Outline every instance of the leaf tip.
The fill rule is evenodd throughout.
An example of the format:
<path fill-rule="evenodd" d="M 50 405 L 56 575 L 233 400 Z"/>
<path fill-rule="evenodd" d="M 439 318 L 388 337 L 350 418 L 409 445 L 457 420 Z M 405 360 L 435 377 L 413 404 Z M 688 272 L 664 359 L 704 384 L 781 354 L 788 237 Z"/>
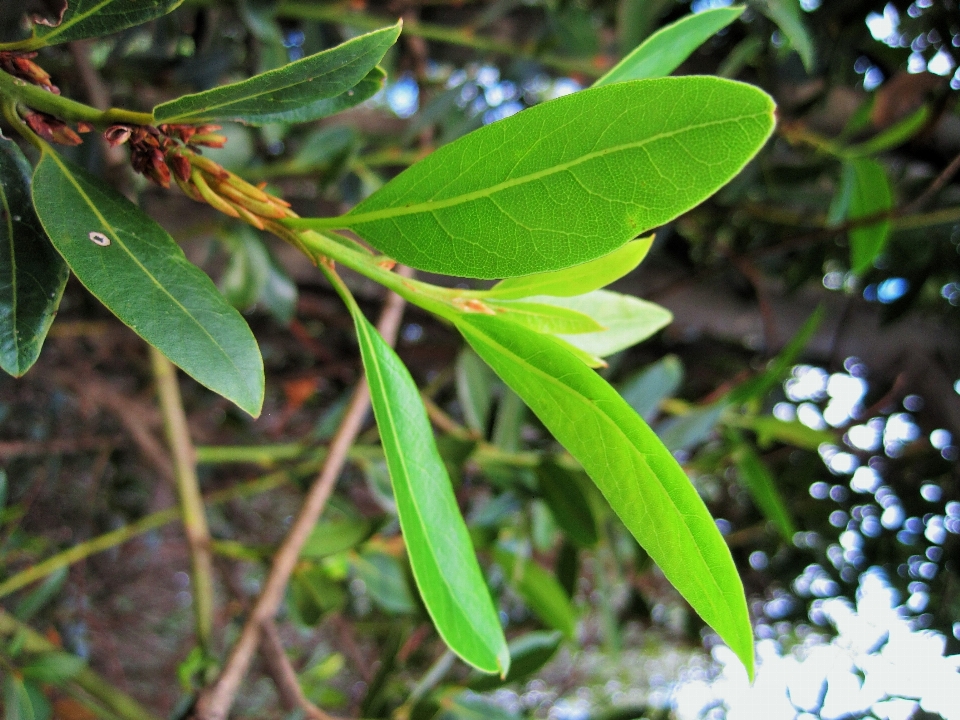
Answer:
<path fill-rule="evenodd" d="M 509 649 L 504 641 L 496 659 L 498 672 L 501 680 L 506 680 L 510 667 L 511 661 Z"/>

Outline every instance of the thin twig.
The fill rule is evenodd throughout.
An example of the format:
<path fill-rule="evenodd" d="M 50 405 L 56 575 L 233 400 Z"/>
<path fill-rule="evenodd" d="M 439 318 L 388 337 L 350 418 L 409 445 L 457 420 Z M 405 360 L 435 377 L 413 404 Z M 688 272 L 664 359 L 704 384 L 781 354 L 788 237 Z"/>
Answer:
<path fill-rule="evenodd" d="M 958 154 L 931 183 L 923 193 L 905 206 L 900 211 L 900 215 L 906 215 L 914 213 L 923 208 L 953 177 L 960 169 L 960 154 Z"/>
<path fill-rule="evenodd" d="M 216 683 L 200 695 L 195 710 L 195 717 L 201 720 L 225 720 L 233 703 L 235 696 L 256 652 L 263 623 L 273 619 L 280 604 L 303 545 L 321 515 L 347 457 L 349 449 L 361 428 L 370 406 L 369 390 L 365 380 L 361 379 L 358 383 L 340 426 L 331 443 L 323 469 L 308 493 L 301 511 L 280 548 L 274 557 L 270 572 L 263 589 Z M 389 345 L 395 342 L 402 316 L 405 301 L 394 293 L 389 293 L 378 323 L 378 329 Z M 409 278 L 413 272 L 401 267 L 397 272 Z"/>
<path fill-rule="evenodd" d="M 262 653 L 268 672 L 276 687 L 279 695 L 282 709 L 289 712 L 299 708 L 308 719 L 315 720 L 336 720 L 331 716 L 324 712 L 310 701 L 303 692 L 295 670 L 286 654 L 275 622 L 271 620 L 262 625 Z"/>
<path fill-rule="evenodd" d="M 204 652 L 209 651 L 212 634 L 214 602 L 213 570 L 210 534 L 196 470 L 196 459 L 174 365 L 151 345 L 150 350 L 151 363 L 166 434 L 173 459 L 176 484 L 185 533 L 190 550 L 197 640 Z"/>

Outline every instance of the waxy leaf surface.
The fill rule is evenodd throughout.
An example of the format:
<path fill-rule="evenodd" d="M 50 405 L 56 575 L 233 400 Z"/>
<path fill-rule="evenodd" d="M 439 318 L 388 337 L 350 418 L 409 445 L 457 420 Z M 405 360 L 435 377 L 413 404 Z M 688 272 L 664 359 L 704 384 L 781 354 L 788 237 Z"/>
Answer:
<path fill-rule="evenodd" d="M 0 367 L 15 377 L 23 375 L 35 362 L 58 307 L 69 273 L 66 265 L 50 243 L 33 209 L 30 197 L 30 180 L 31 166 L 15 143 L 5 138 L 0 138 Z"/>
<path fill-rule="evenodd" d="M 660 29 L 631 52 L 601 78 L 594 83 L 594 87 L 631 80 L 662 77 L 668 75 L 687 59 L 690 55 L 713 35 L 736 20 L 746 8 L 742 7 L 714 8 L 690 15 Z"/>
<path fill-rule="evenodd" d="M 33 177 L 33 202 L 46 233 L 79 280 L 117 317 L 197 381 L 230 400 L 252 415 L 259 415 L 264 393 L 263 366 L 257 343 L 242 316 L 229 305 L 206 274 L 189 262 L 173 239 L 146 214 L 99 179 L 60 158 L 49 149 L 44 151 Z"/>
<path fill-rule="evenodd" d="M 184 0 L 62 0 L 67 6 L 58 24 L 55 18 L 49 20 L 51 24 L 37 23 L 33 26 L 34 38 L 24 44 L 30 47 L 39 47 L 87 38 L 106 35 L 153 20 L 170 12 L 181 4 Z"/>
<path fill-rule="evenodd" d="M 562 339 L 581 350 L 597 357 L 605 357 L 647 339 L 672 321 L 672 314 L 661 306 L 632 296 L 605 290 L 595 291 L 573 297 L 542 297 L 530 298 L 540 303 L 549 304 L 577 311 L 592 318 L 605 330 L 576 334 L 557 333 Z"/>
<path fill-rule="evenodd" d="M 495 285 L 486 292 L 485 298 L 516 299 L 539 295 L 547 295 L 559 297 L 567 297 L 579 295 L 601 288 L 622 277 L 637 267 L 646 255 L 652 244 L 654 238 L 648 237 L 629 243 L 607 255 L 592 261 L 561 270 L 505 279 Z"/>
<path fill-rule="evenodd" d="M 753 642 L 744 591 L 729 550 L 702 500 L 672 455 L 631 407 L 605 381 L 561 348 L 553 339 L 488 316 L 462 316 L 456 324 L 471 346 L 526 403 L 558 441 L 580 462 L 633 535 L 695 610 L 735 652 L 753 676 Z"/>
<path fill-rule="evenodd" d="M 504 675 L 510 666 L 507 646 L 499 620 L 474 552 L 467 528 L 459 511 L 447 471 L 437 449 L 430 424 L 416 385 L 400 359 L 365 318 L 352 299 L 345 298 L 354 319 L 376 419 L 391 480 L 400 524 L 414 576 L 424 602 L 440 635 L 451 649 L 465 661 L 482 671 Z"/>
<path fill-rule="evenodd" d="M 339 111 L 372 95 L 381 86 L 384 73 L 375 67 L 398 37 L 401 27 L 397 24 L 352 39 L 340 45 L 242 81 L 176 99 L 155 107 L 153 112 L 157 123 L 197 123 L 218 120 L 235 120 L 256 125 L 274 122 L 305 122 Z"/>
<path fill-rule="evenodd" d="M 701 202 L 731 179 L 761 147 L 773 129 L 773 101 L 756 87 L 712 77 L 685 77 L 635 81 L 593 88 L 544 103 L 475 131 L 427 156 L 341 217 L 287 221 L 292 227 L 350 228 L 388 256 L 419 269 L 476 278 L 503 278 L 561 269 L 604 256 L 638 235 L 662 224 Z"/>

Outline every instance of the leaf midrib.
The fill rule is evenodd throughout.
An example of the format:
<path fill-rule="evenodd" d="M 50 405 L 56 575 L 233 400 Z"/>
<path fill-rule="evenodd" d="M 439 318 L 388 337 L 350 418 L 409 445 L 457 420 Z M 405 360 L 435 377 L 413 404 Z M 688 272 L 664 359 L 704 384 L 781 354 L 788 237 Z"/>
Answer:
<path fill-rule="evenodd" d="M 372 53 L 376 53 L 376 47 L 361 53 L 344 64 L 305 79 L 297 80 L 290 83 L 252 94 L 224 101 L 217 104 L 207 105 L 202 108 L 167 117 L 158 118 L 166 122 L 177 121 L 194 117 L 200 117 L 243 102 L 248 102 L 266 95 L 287 90 L 298 85 L 318 80 L 335 73 L 359 62 Z M 237 83 L 241 85 L 255 81 L 262 81 L 272 75 L 283 75 L 284 71 L 289 71 L 289 65 Z M 185 96 L 167 104 L 173 104 L 196 97 L 201 97 L 205 92 Z M 317 54 L 313 59 L 318 60 L 320 55 L 336 51 L 339 46 Z M 273 110 L 269 114 L 275 114 L 281 111 Z M 336 97 L 336 94 L 327 97 Z M 326 99 L 321 97 L 316 100 Z M 157 109 L 162 108 L 161 104 Z"/>
<path fill-rule="evenodd" d="M 243 375 L 231 356 L 210 333 L 188 310 L 177 298 L 170 293 L 127 247 L 111 223 L 102 215 L 97 207 L 74 178 L 67 167 L 61 162 L 56 154 L 52 152 L 46 153 L 60 168 L 64 175 L 73 186 L 118 244 L 142 271 L 183 313 L 194 324 L 201 329 L 234 369 L 238 378 L 240 378 L 244 388 Z"/>
<path fill-rule="evenodd" d="M 488 197 L 508 189 L 544 178 L 567 170 L 589 161 L 615 153 L 638 148 L 643 148 L 648 144 L 689 132 L 715 126 L 741 122 L 767 116 L 767 111 L 753 114 L 727 118 L 687 126 L 675 130 L 663 132 L 635 142 L 626 143 L 585 154 L 573 160 L 555 165 L 520 177 L 502 181 L 490 186 L 442 200 L 427 201 L 401 207 L 392 207 L 361 213 L 349 213 L 339 217 L 321 219 L 323 227 L 340 228 L 352 227 L 360 224 L 425 212 L 431 212 Z M 310 220 L 315 225 L 319 224 L 314 220 Z"/>
<path fill-rule="evenodd" d="M 365 319 L 360 314 L 359 308 L 351 308 L 351 312 L 357 315 L 356 322 L 358 330 L 362 332 L 365 340 L 369 347 L 373 350 L 374 346 L 369 334 L 370 330 Z M 438 572 L 442 582 L 454 604 L 465 618 L 470 618 L 443 572 Z M 368 372 L 372 369 L 381 388 L 387 388 L 380 366 L 380 362 L 375 351 L 371 353 L 372 368 L 368 368 Z M 411 477 L 407 467 L 405 454 L 398 446 L 391 430 L 391 444 L 395 447 L 395 454 L 403 470 L 405 477 Z M 416 511 L 416 520 L 425 538 L 429 538 L 419 505 L 416 501 L 416 495 L 412 491 L 408 493 L 414 501 L 413 505 Z M 468 623 L 473 635 L 481 641 L 481 645 L 491 652 L 499 665 L 499 653 L 487 644 L 483 635 L 478 632 Z M 391 429 L 396 426 L 392 411 L 389 402 L 383 402 L 384 410 L 387 415 Z M 437 631 L 449 646 L 445 633 L 438 625 Z M 411 568 L 416 576 L 416 565 L 411 561 Z"/>
<path fill-rule="evenodd" d="M 649 469 L 649 464 L 646 460 L 646 456 L 621 429 L 618 423 L 597 405 L 581 394 L 563 383 L 558 379 L 542 371 L 496 341 L 475 325 L 470 325 L 474 330 L 483 336 L 485 340 L 503 354 L 512 358 L 530 374 L 543 378 L 551 385 L 558 387 L 581 402 L 593 408 L 600 415 L 605 418 L 614 429 L 639 456 L 644 459 L 644 463 Z M 711 582 L 715 587 L 719 596 L 725 598 L 726 594 L 713 577 L 712 569 L 700 550 L 699 544 L 695 540 L 686 523 L 681 521 L 681 525 L 688 536 L 694 540 L 693 545 L 704 566 L 710 569 L 709 575 Z M 661 487 L 671 506 L 679 517 L 684 518 L 683 514 L 674 502 L 671 495 L 661 483 Z M 650 468 L 651 475 L 659 484 L 659 480 Z M 729 610 L 734 610 L 725 600 L 724 605 Z"/>

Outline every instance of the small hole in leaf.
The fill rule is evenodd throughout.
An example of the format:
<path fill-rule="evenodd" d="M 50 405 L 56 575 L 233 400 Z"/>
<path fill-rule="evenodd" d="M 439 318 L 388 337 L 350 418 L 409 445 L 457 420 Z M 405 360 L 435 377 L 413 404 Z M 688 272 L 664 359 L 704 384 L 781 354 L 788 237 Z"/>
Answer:
<path fill-rule="evenodd" d="M 100 246 L 106 247 L 110 245 L 112 240 L 101 232 L 91 231 L 88 236 L 91 241 Z"/>

